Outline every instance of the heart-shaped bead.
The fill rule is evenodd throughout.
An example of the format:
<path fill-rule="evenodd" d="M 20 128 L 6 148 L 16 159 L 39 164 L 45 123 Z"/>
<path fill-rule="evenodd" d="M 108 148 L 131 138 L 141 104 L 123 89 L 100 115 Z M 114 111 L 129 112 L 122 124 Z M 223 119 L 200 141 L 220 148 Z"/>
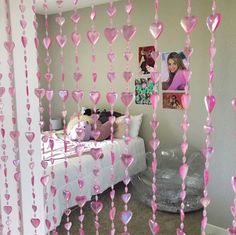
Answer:
<path fill-rule="evenodd" d="M 114 5 L 110 4 L 106 11 L 108 16 L 111 17 L 113 17 L 115 15 L 117 10 L 116 9 Z"/>
<path fill-rule="evenodd" d="M 95 214 L 99 214 L 99 213 L 103 208 L 103 203 L 100 201 L 92 201 L 90 205 L 91 207 L 91 208 Z"/>
<path fill-rule="evenodd" d="M 216 103 L 216 99 L 215 96 L 211 95 L 213 96 L 205 96 L 204 100 L 206 109 L 208 113 L 211 113 L 212 112 L 214 108 Z"/>
<path fill-rule="evenodd" d="M 123 202 L 127 204 L 129 201 L 131 197 L 131 194 L 129 193 L 125 193 L 121 195 L 121 197 L 123 201 Z"/>
<path fill-rule="evenodd" d="M 188 143 L 187 142 L 183 142 L 181 145 L 181 149 L 183 154 L 185 155 L 188 148 Z"/>
<path fill-rule="evenodd" d="M 9 87 L 8 91 L 9 91 L 10 96 L 13 97 L 15 94 L 15 87 Z"/>
<path fill-rule="evenodd" d="M 22 35 L 21 40 L 22 44 L 25 49 L 27 45 L 27 37 L 23 36 Z"/>
<path fill-rule="evenodd" d="M 132 25 L 124 25 L 122 29 L 122 32 L 124 37 L 126 41 L 130 41 L 134 36 L 136 32 L 136 27 Z"/>
<path fill-rule="evenodd" d="M 163 31 L 163 23 L 159 21 L 160 22 L 155 22 L 150 25 L 149 30 L 151 34 L 154 38 L 154 39 L 158 39 Z"/>
<path fill-rule="evenodd" d="M 40 180 L 44 187 L 45 186 L 48 184 L 50 178 L 49 175 L 46 175 L 42 177 L 41 178 Z"/>
<path fill-rule="evenodd" d="M 35 229 L 36 228 L 40 225 L 40 219 L 36 218 L 32 218 L 31 221 L 31 223 Z"/>
<path fill-rule="evenodd" d="M 98 42 L 100 35 L 100 33 L 94 30 L 92 31 L 88 31 L 87 33 L 87 37 L 89 41 L 92 45 L 94 45 Z"/>
<path fill-rule="evenodd" d="M 198 22 L 198 18 L 194 16 L 184 16 L 186 17 L 182 18 L 180 23 L 185 32 L 186 33 L 190 34 L 195 28 Z"/>
<path fill-rule="evenodd" d="M 130 222 L 131 219 L 133 214 L 132 211 L 128 210 L 126 211 L 122 211 L 119 216 L 120 219 L 123 224 L 126 225 Z"/>
<path fill-rule="evenodd" d="M 211 15 L 207 17 L 207 26 L 210 32 L 214 33 L 218 27 L 220 25 L 221 21 L 222 18 L 220 13 L 217 13 L 213 15 L 212 13 Z"/>
<path fill-rule="evenodd" d="M 45 93 L 45 89 L 43 88 L 35 88 L 34 92 L 36 96 L 40 99 L 42 99 L 44 97 Z"/>
<path fill-rule="evenodd" d="M 159 233 L 160 229 L 160 225 L 156 222 L 151 219 L 149 221 L 149 227 L 153 235 L 157 235 Z"/>
<path fill-rule="evenodd" d="M 81 80 L 83 75 L 79 72 L 75 72 L 74 74 L 73 72 L 73 77 L 75 81 L 77 81 Z"/>
<path fill-rule="evenodd" d="M 68 190 L 64 190 L 63 193 L 64 199 L 67 201 L 69 201 L 71 197 L 71 192 Z"/>
<path fill-rule="evenodd" d="M 0 87 L 0 97 L 2 97 L 5 92 L 5 87 Z"/>
<path fill-rule="evenodd" d="M 57 16 L 55 20 L 56 22 L 59 26 L 63 26 L 63 25 L 65 22 L 65 18 L 61 16 L 58 16 L 58 18 Z"/>
<path fill-rule="evenodd" d="M 108 42 L 111 44 L 115 41 L 118 35 L 118 29 L 113 27 L 107 27 L 106 29 L 105 27 L 104 34 Z"/>
<path fill-rule="evenodd" d="M 123 77 L 127 83 L 128 82 L 129 82 L 133 75 L 134 74 L 130 71 L 124 71 L 123 73 Z"/>
<path fill-rule="evenodd" d="M 64 224 L 65 229 L 68 231 L 69 231 L 72 225 L 72 222 L 68 222 Z"/>
<path fill-rule="evenodd" d="M 80 103 L 82 101 L 84 94 L 85 93 L 81 90 L 75 90 L 73 91 L 72 92 L 72 97 L 76 103 Z"/>
<path fill-rule="evenodd" d="M 127 168 L 133 163 L 134 159 L 134 157 L 130 154 L 122 154 L 121 157 L 121 159 L 125 167 Z"/>
<path fill-rule="evenodd" d="M 80 15 L 76 12 L 75 11 L 71 17 L 71 21 L 72 19 L 73 23 L 77 24 L 78 23 L 80 19 Z"/>
<path fill-rule="evenodd" d="M 116 212 L 116 208 L 114 207 L 112 207 L 109 212 L 109 216 L 110 220 L 114 220 Z"/>
<path fill-rule="evenodd" d="M 127 14 L 130 14 L 132 12 L 133 8 L 133 6 L 131 2 L 125 5 L 125 10 Z"/>
<path fill-rule="evenodd" d="M 109 52 L 107 55 L 107 57 L 110 63 L 111 61 L 111 63 L 114 62 L 115 58 L 115 53 L 113 52 Z"/>
<path fill-rule="evenodd" d="M 6 41 L 5 43 L 4 41 L 4 46 L 6 50 L 10 53 L 12 52 L 15 46 L 14 42 L 10 41 Z"/>
<path fill-rule="evenodd" d="M 76 196 L 75 201 L 76 199 L 76 203 L 77 203 L 79 207 L 83 207 L 85 204 L 87 200 L 86 196 Z"/>
<path fill-rule="evenodd" d="M 12 212 L 12 206 L 4 206 L 3 208 L 4 212 L 8 215 Z"/>
<path fill-rule="evenodd" d="M 235 227 L 231 227 L 227 229 L 228 235 L 236 235 L 236 228 Z"/>
<path fill-rule="evenodd" d="M 31 144 L 33 140 L 34 140 L 35 134 L 34 132 L 33 132 L 25 132 L 25 135 L 27 139 Z"/>
<path fill-rule="evenodd" d="M 59 95 L 60 97 L 62 102 L 66 102 L 66 100 L 67 100 L 69 95 L 69 91 L 67 90 L 59 90 Z"/>
<path fill-rule="evenodd" d="M 157 139 L 151 139 L 149 142 L 149 144 L 154 151 L 156 151 L 160 143 L 161 142 Z"/>
<path fill-rule="evenodd" d="M 135 95 L 131 92 L 122 92 L 121 95 L 121 100 L 126 107 L 128 107 L 132 104 L 134 96 Z"/>
<path fill-rule="evenodd" d="M 23 30 L 24 29 L 25 29 L 27 25 L 27 23 L 23 18 L 21 21 L 20 19 L 20 24 Z"/>
<path fill-rule="evenodd" d="M 118 96 L 119 95 L 115 92 L 108 92 L 106 95 L 107 102 L 112 106 L 114 106 L 117 100 Z"/>
<path fill-rule="evenodd" d="M 182 229 L 178 228 L 177 227 L 176 234 L 177 235 L 186 235 L 186 234 Z"/>
<path fill-rule="evenodd" d="M 204 208 L 205 207 L 206 208 L 210 203 L 210 199 L 208 197 L 204 197 L 200 199 L 200 201 Z"/>
<path fill-rule="evenodd" d="M 157 109 L 157 105 L 159 101 L 160 97 L 159 94 L 152 94 L 150 98 L 150 99 L 152 106 L 153 110 L 156 110 Z"/>
<path fill-rule="evenodd" d="M 125 57 L 126 61 L 130 61 L 133 57 L 133 53 L 129 51 L 126 51 L 124 54 L 124 59 Z"/>
<path fill-rule="evenodd" d="M 80 34 L 76 33 L 78 32 L 74 32 L 71 34 L 71 38 L 72 42 L 75 46 L 79 46 L 80 42 Z"/>
<path fill-rule="evenodd" d="M 107 75 L 107 79 L 112 83 L 116 78 L 116 73 L 114 72 L 108 72 Z"/>
<path fill-rule="evenodd" d="M 155 62 L 159 57 L 160 55 L 160 52 L 158 51 L 152 51 L 151 54 L 151 56 Z"/>
<path fill-rule="evenodd" d="M 43 39 L 43 43 L 46 50 L 47 48 L 47 51 L 50 47 L 52 42 L 50 37 L 46 37 Z"/>
<path fill-rule="evenodd" d="M 100 159 L 103 153 L 101 148 L 91 148 L 90 152 L 94 160 L 96 160 Z"/>
<path fill-rule="evenodd" d="M 101 95 L 99 91 L 91 91 L 89 94 L 90 99 L 94 104 L 95 105 L 99 102 Z"/>
<path fill-rule="evenodd" d="M 204 172 L 204 184 L 207 188 L 208 185 L 209 179 L 209 173 L 207 169 L 205 169 Z"/>
<path fill-rule="evenodd" d="M 57 35 L 56 38 L 57 43 L 59 47 L 63 48 L 65 45 L 67 41 L 67 36 L 65 35 Z"/>

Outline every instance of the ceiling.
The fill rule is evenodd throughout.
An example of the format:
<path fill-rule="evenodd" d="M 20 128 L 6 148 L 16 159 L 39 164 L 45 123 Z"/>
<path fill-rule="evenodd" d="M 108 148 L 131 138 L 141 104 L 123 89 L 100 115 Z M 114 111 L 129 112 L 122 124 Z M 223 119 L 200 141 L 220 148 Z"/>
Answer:
<path fill-rule="evenodd" d="M 78 8 L 83 8 L 88 7 L 92 5 L 92 3 L 95 5 L 103 4 L 109 2 L 109 0 L 78 0 Z M 56 2 L 58 2 L 55 0 L 47 0 L 48 6 L 48 14 L 54 14 L 58 12 L 58 6 Z M 74 0 L 64 0 L 62 6 L 63 11 L 68 11 L 72 10 L 74 6 L 73 1 Z M 36 0 L 36 9 L 37 13 L 42 14 L 45 12 L 43 7 L 44 1 L 45 0 Z M 121 1 L 119 0 L 113 0 L 113 2 L 117 1 Z"/>

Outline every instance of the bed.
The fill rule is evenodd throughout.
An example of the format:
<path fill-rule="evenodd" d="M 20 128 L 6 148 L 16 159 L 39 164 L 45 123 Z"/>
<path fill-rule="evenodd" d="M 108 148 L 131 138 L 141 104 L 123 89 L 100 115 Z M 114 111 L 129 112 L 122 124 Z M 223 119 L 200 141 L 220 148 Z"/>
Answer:
<path fill-rule="evenodd" d="M 89 149 L 95 147 L 95 141 L 91 140 L 90 141 L 82 142 L 84 145 L 84 152 L 81 157 L 81 162 L 84 185 L 82 189 L 80 189 L 78 184 L 79 168 L 79 160 L 75 152 L 75 147 L 77 143 L 68 139 L 67 140 L 67 145 L 68 153 L 67 151 L 68 165 L 67 172 L 69 179 L 68 185 L 65 182 L 64 175 L 65 171 L 63 153 L 64 146 L 61 137 L 60 137 L 54 133 L 53 136 L 54 144 L 53 157 L 54 161 L 53 165 L 55 174 L 54 184 L 58 190 L 54 200 L 56 207 L 55 211 L 53 211 L 53 197 L 51 189 L 52 181 L 51 177 L 49 177 L 49 181 L 46 185 L 47 188 L 48 198 L 45 203 L 48 208 L 47 218 L 51 223 L 53 225 L 55 221 L 53 223 L 53 216 L 57 218 L 55 226 L 59 225 L 63 214 L 66 208 L 66 202 L 62 192 L 67 188 L 71 193 L 71 198 L 69 201 L 69 207 L 77 206 L 75 198 L 79 195 L 85 195 L 88 201 L 89 201 L 94 193 L 93 187 L 94 181 L 93 169 L 95 162 L 91 155 L 89 153 Z M 101 159 L 98 160 L 100 170 L 100 174 L 97 178 L 102 192 L 109 188 L 111 185 L 111 167 L 110 152 L 112 144 L 110 140 L 105 140 L 101 142 L 97 142 L 97 147 L 101 147 L 103 151 L 103 155 Z M 134 162 L 129 168 L 129 175 L 132 176 L 146 169 L 145 151 L 144 144 L 144 139 L 137 137 L 132 140 L 128 146 L 128 152 L 134 156 Z M 115 177 L 114 184 L 122 181 L 125 175 L 125 169 L 123 164 L 120 159 L 120 155 L 123 153 L 125 146 L 124 139 L 114 139 L 114 149 L 116 160 L 114 166 L 114 171 Z M 45 147 L 41 157 L 49 164 L 45 171 L 46 176 L 51 176 L 51 168 L 52 164 L 50 160 L 50 150 L 48 140 L 44 145 Z M 55 227 L 51 225 L 50 230 Z"/>

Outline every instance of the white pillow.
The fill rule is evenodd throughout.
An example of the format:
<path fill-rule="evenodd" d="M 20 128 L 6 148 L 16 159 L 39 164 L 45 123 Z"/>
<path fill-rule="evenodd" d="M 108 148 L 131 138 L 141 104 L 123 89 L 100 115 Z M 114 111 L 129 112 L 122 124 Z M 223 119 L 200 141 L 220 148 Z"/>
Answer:
<path fill-rule="evenodd" d="M 141 112 L 141 114 L 133 116 L 131 116 L 131 124 L 129 126 L 129 135 L 134 138 L 137 137 L 138 137 L 139 132 L 141 125 L 142 121 L 142 117 L 143 115 Z"/>
<path fill-rule="evenodd" d="M 141 114 L 137 115 L 131 116 L 131 122 L 129 126 L 129 135 L 134 138 L 136 138 L 138 136 L 140 128 L 142 122 L 142 118 L 143 114 Z M 120 139 L 124 137 L 125 131 L 124 116 L 121 116 L 116 119 L 117 128 L 115 130 L 114 137 Z"/>

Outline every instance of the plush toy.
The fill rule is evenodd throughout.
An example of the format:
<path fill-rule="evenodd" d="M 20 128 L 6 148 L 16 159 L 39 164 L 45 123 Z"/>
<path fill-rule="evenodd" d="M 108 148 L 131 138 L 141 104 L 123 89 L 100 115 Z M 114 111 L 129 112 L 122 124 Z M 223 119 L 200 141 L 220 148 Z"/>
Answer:
<path fill-rule="evenodd" d="M 70 139 L 76 141 L 74 140 L 78 140 L 78 136 L 79 136 L 81 141 L 86 141 L 90 140 L 91 134 L 91 124 L 90 126 L 89 122 L 85 121 L 81 121 L 79 122 L 75 125 L 74 126 L 71 131 L 70 130 L 69 137 Z"/>

